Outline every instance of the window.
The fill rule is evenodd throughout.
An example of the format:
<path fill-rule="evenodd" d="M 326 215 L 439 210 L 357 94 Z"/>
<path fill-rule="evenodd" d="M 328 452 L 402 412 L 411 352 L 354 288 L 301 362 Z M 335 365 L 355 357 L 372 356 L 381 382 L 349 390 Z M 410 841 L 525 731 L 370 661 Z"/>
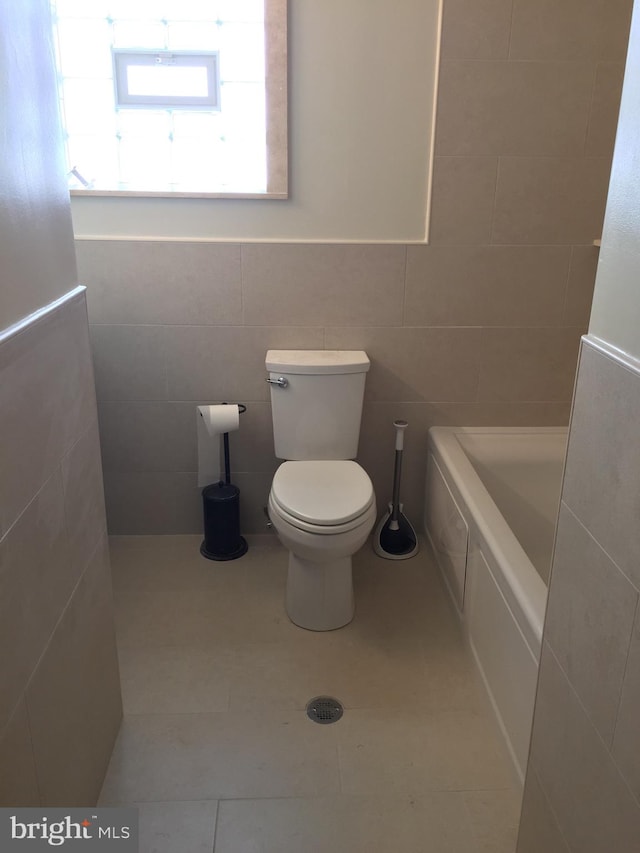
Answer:
<path fill-rule="evenodd" d="M 271 89 L 286 90 L 286 55 L 274 59 L 273 51 L 265 48 L 265 32 L 275 25 L 286 30 L 286 20 L 269 20 L 270 9 L 283 6 L 270 0 L 51 0 L 57 53 L 60 98 L 71 187 L 73 191 L 118 194 L 286 196 L 286 142 L 277 149 L 270 140 L 286 140 L 286 110 L 272 111 L 270 93 Z M 285 179 L 277 186 L 274 175 Z"/>
<path fill-rule="evenodd" d="M 116 109 L 136 106 L 143 108 L 194 109 L 199 108 L 220 111 L 219 76 L 218 72 L 219 58 L 218 52 L 201 53 L 188 51 L 132 51 L 113 49 L 115 97 Z"/>

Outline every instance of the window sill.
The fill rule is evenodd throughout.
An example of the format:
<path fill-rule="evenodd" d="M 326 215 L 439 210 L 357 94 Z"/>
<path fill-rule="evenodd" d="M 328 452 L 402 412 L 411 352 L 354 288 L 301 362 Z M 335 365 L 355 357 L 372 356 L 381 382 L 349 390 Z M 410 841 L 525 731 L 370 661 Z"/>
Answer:
<path fill-rule="evenodd" d="M 120 197 L 145 198 L 149 197 L 156 198 L 197 198 L 220 199 L 247 199 L 288 200 L 288 192 L 260 192 L 252 193 L 230 192 L 222 193 L 171 191 L 148 191 L 89 189 L 71 189 L 69 194 L 73 197 Z"/>

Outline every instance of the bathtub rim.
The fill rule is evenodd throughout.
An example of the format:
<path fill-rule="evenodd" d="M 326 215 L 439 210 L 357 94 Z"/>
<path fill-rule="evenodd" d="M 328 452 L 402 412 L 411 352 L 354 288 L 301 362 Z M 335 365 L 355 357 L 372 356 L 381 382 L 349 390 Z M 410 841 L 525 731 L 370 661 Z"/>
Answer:
<path fill-rule="evenodd" d="M 461 503 L 466 505 L 469 518 L 465 516 L 468 526 L 473 527 L 498 565 L 499 572 L 491 572 L 508 605 L 511 609 L 533 654 L 539 659 L 541 649 L 543 626 L 548 592 L 547 588 L 484 485 L 458 439 L 458 435 L 506 434 L 525 435 L 568 435 L 568 427 L 451 427 L 435 426 L 428 430 L 428 452 L 433 454 L 440 466 Z"/>

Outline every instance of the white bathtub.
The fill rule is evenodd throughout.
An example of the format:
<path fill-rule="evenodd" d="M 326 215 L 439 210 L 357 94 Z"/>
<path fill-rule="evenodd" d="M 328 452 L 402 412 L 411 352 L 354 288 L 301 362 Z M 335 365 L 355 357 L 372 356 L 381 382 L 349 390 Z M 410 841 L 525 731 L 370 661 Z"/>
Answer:
<path fill-rule="evenodd" d="M 425 517 L 425 529 L 450 592 L 460 616 L 484 684 L 519 777 L 523 780 L 528 752 L 549 573 L 567 437 L 567 428 L 529 428 L 433 427 L 429 432 Z"/>

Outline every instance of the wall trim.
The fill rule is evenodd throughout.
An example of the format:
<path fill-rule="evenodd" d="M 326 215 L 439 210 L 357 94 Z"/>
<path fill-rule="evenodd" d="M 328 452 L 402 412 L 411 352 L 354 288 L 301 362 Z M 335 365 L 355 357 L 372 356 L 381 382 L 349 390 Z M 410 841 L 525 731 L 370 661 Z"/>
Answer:
<path fill-rule="evenodd" d="M 66 304 L 78 299 L 85 294 L 86 288 L 80 284 L 57 299 L 23 318 L 0 332 L 0 345 L 14 337 L 59 309 Z"/>
<path fill-rule="evenodd" d="M 299 239 L 277 238 L 254 238 L 179 236 L 157 235 L 115 235 L 93 234 L 74 234 L 75 241 L 114 242 L 153 242 L 176 243 L 248 244 L 301 245 L 417 245 L 423 246 L 427 245 L 424 240 L 380 240 L 350 239 Z"/>
<path fill-rule="evenodd" d="M 632 355 L 616 347 L 611 343 L 599 338 L 594 335 L 588 334 L 582 337 L 583 344 L 599 352 L 629 370 L 640 376 L 640 360 Z"/>

